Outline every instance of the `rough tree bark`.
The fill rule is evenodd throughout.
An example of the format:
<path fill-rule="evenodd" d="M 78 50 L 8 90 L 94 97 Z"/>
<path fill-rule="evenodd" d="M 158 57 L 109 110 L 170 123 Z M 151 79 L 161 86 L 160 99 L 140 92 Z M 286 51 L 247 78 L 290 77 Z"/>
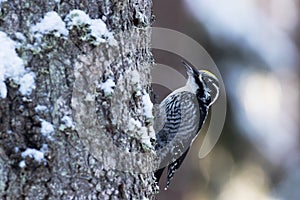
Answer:
<path fill-rule="evenodd" d="M 152 171 L 144 168 L 149 164 L 141 156 L 136 159 L 142 159 L 134 167 L 121 164 L 129 154 L 112 156 L 115 147 L 124 152 L 137 152 L 149 155 L 153 154 L 151 143 L 152 125 L 152 116 L 148 112 L 151 107 L 148 97 L 152 56 L 149 48 L 150 32 L 147 28 L 151 25 L 152 14 L 151 10 L 152 4 L 151 0 L 98 0 L 55 0 L 49 1 L 27 0 L 0 0 L 0 42 L 9 45 L 1 48 L 0 59 L 0 199 L 148 199 L 154 199 L 156 188 Z M 114 148 L 106 139 L 113 141 Z M 94 125 L 98 127 L 96 131 L 92 129 Z"/>

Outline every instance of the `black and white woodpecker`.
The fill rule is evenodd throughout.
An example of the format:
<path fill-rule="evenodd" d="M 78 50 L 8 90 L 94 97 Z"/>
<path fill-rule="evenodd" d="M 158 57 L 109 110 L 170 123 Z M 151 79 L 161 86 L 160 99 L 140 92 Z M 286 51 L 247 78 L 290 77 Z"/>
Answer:
<path fill-rule="evenodd" d="M 161 160 L 159 169 L 155 172 L 156 181 L 159 182 L 161 176 L 166 166 L 168 166 L 167 177 L 167 184 L 165 190 L 169 187 L 170 182 L 173 177 L 176 170 L 180 167 L 188 152 L 190 147 L 200 131 L 207 117 L 210 106 L 217 100 L 219 93 L 219 86 L 217 77 L 209 71 L 203 70 L 197 70 L 189 65 L 185 62 L 183 62 L 188 74 L 188 79 L 185 86 L 174 91 L 165 98 L 159 105 L 160 112 L 158 120 L 163 121 L 161 128 L 156 130 L 156 150 Z"/>

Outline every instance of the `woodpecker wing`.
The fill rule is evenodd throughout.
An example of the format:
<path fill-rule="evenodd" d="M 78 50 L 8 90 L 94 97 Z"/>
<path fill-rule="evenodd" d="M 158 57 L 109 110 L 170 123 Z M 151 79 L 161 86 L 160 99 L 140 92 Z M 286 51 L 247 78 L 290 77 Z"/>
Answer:
<path fill-rule="evenodd" d="M 171 94 L 161 102 L 158 114 L 158 116 L 155 116 L 155 124 L 159 124 L 159 127 L 156 128 L 156 135 L 158 145 L 156 149 L 160 149 L 165 147 L 177 137 L 181 137 L 182 140 L 192 141 L 188 140 L 195 137 L 203 123 L 202 118 L 204 116 L 200 116 L 199 107 L 198 101 L 196 95 L 192 93 L 187 91 Z M 159 131 L 157 128 L 160 128 Z M 160 121 L 163 120 L 163 122 Z"/>

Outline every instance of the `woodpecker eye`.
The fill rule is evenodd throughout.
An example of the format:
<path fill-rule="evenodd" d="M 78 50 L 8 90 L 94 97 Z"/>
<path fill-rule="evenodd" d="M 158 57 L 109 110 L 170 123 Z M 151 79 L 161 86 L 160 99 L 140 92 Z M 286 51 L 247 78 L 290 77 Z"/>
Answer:
<path fill-rule="evenodd" d="M 205 89 L 208 94 L 211 101 L 210 105 L 214 103 L 218 97 L 219 95 L 219 84 L 218 80 L 216 76 L 210 72 L 205 70 L 201 70 L 200 73 L 200 77 L 199 75 L 200 80 L 204 83 Z"/>

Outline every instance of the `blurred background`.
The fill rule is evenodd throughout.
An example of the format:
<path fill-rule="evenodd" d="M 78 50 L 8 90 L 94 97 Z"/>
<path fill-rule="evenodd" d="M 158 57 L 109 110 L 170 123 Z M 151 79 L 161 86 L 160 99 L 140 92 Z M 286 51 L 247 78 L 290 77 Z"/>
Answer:
<path fill-rule="evenodd" d="M 156 0 L 154 6 L 155 22 L 153 26 L 169 28 L 183 33 L 198 41 L 207 51 L 213 59 L 221 73 L 225 84 L 227 96 L 227 112 L 225 125 L 221 136 L 217 144 L 207 157 L 200 159 L 198 155 L 203 138 L 199 137 L 194 143 L 192 148 L 181 168 L 175 175 L 168 190 L 164 192 L 162 184 L 158 199 L 166 200 L 170 199 L 185 200 L 300 200 L 300 180 L 299 95 L 300 64 L 299 59 L 300 31 L 300 2 L 296 0 L 165 0 Z M 171 59 L 163 52 L 157 50 L 153 52 L 157 63 L 172 66 L 180 66 L 180 59 Z"/>

